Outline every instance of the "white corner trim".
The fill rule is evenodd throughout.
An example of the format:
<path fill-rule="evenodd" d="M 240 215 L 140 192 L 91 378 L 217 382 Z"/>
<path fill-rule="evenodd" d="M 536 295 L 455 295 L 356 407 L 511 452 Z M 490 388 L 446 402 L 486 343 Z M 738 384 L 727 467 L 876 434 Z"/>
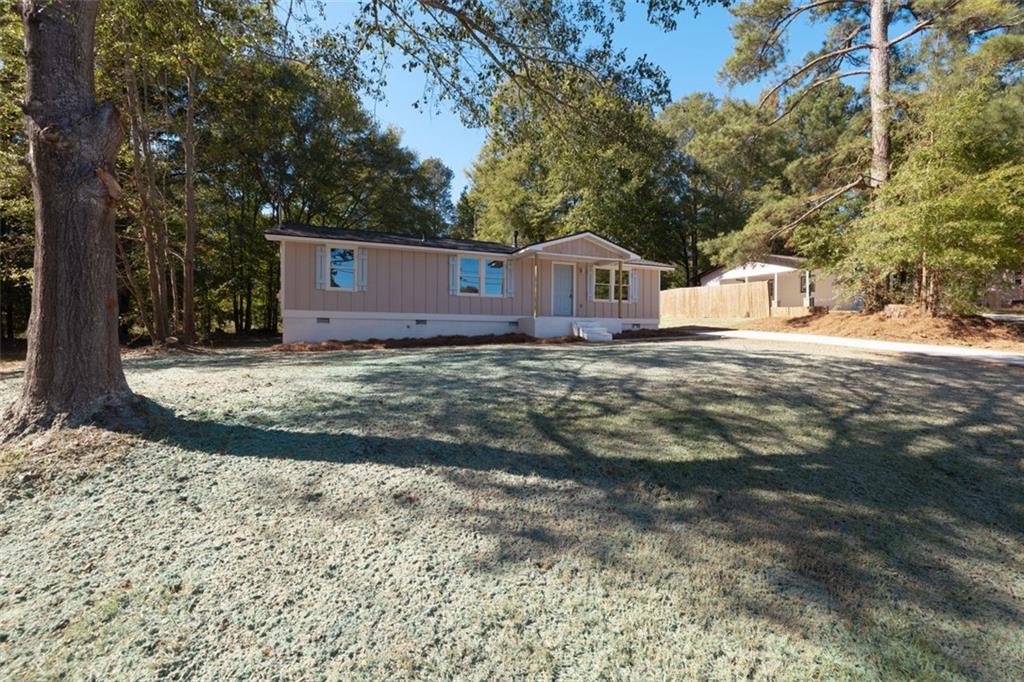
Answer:
<path fill-rule="evenodd" d="M 278 308 L 278 312 L 283 311 L 285 303 L 284 294 L 284 290 L 286 283 L 286 263 L 285 244 L 280 242 L 279 247 L 279 283 L 277 295 L 279 307 Z"/>

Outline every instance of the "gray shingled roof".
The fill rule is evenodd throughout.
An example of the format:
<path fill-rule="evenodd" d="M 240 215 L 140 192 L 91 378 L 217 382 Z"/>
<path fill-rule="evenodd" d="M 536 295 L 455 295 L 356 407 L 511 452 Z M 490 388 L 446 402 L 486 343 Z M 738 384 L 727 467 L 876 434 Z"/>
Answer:
<path fill-rule="evenodd" d="M 266 235 L 340 240 L 414 247 L 423 247 L 487 253 L 507 254 L 511 255 L 529 246 L 548 242 L 539 242 L 515 247 L 510 244 L 473 240 L 427 237 L 423 237 L 375 231 L 286 223 L 266 231 Z M 649 260 L 631 261 L 632 264 L 660 267 L 673 267 L 673 266 Z"/>
<path fill-rule="evenodd" d="M 331 227 L 322 227 L 294 224 L 283 224 L 265 232 L 269 235 L 303 237 L 318 239 L 334 239 L 360 242 L 390 244 L 400 246 L 423 247 L 468 251 L 510 254 L 517 250 L 513 245 L 484 241 L 415 236 L 366 230 L 359 230 Z"/>

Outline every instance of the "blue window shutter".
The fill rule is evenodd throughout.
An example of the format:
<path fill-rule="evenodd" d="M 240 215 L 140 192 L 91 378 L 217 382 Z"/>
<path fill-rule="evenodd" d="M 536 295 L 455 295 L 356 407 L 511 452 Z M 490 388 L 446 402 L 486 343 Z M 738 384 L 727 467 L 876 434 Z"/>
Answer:
<path fill-rule="evenodd" d="M 587 266 L 587 297 L 590 302 L 595 300 L 595 266 Z"/>
<path fill-rule="evenodd" d="M 367 250 L 362 248 L 357 250 L 357 267 L 358 285 L 357 289 L 360 291 L 367 291 Z"/>
<path fill-rule="evenodd" d="M 458 256 L 449 256 L 449 295 L 455 295 L 458 293 Z"/>
<path fill-rule="evenodd" d="M 634 303 L 638 301 L 638 283 L 639 279 L 637 270 L 631 269 L 629 272 L 629 302 Z"/>
<path fill-rule="evenodd" d="M 315 283 L 316 289 L 326 289 L 326 272 L 325 268 L 326 260 L 326 248 L 322 245 L 317 245 L 316 250 L 315 277 Z"/>
<path fill-rule="evenodd" d="M 509 261 L 505 261 L 506 283 L 506 289 L 505 293 L 507 297 L 514 297 L 515 264 Z"/>

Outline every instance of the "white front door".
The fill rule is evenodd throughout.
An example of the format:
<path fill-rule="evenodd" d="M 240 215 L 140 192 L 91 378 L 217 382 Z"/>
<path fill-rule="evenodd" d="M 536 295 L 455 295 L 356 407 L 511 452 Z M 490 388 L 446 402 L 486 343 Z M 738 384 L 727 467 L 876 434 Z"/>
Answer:
<path fill-rule="evenodd" d="M 556 264 L 553 267 L 553 316 L 573 316 L 573 288 L 574 266 L 570 264 Z"/>

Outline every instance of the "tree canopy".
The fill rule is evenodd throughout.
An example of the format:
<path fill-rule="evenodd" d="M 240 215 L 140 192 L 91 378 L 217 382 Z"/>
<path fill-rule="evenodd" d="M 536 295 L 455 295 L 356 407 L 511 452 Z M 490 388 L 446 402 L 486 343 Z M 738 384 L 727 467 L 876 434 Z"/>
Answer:
<path fill-rule="evenodd" d="M 808 228 L 797 233 L 795 242 L 809 253 L 824 249 L 821 260 L 831 263 L 846 280 L 874 290 L 892 285 L 893 276 L 902 275 L 895 289 L 904 300 L 917 300 L 930 310 L 967 311 L 975 304 L 979 291 L 992 284 L 994 274 L 1024 269 L 1024 79 L 1024 35 L 1005 36 L 985 44 L 981 49 L 956 60 L 948 71 L 935 73 L 935 82 L 916 96 L 901 131 L 899 164 L 890 181 L 856 220 L 826 230 Z"/>
<path fill-rule="evenodd" d="M 183 288 L 186 220 L 186 113 L 193 116 L 192 138 L 197 158 L 193 175 L 198 204 L 196 277 L 200 333 L 207 335 L 221 328 L 240 331 L 277 328 L 277 251 L 261 237 L 263 230 L 281 220 L 434 235 L 447 231 L 453 213 L 450 196 L 451 171 L 436 159 L 420 159 L 403 145 L 399 132 L 379 127 L 362 106 L 350 78 L 310 52 L 300 59 L 280 57 L 281 20 L 262 3 L 224 1 L 151 3 L 138 0 L 111 0 L 97 22 L 97 91 L 124 112 L 129 141 L 121 150 L 117 169 L 124 190 L 117 227 L 120 276 L 126 296 L 122 302 L 124 341 L 143 331 L 156 340 L 177 333 L 182 327 L 186 293 Z M 0 236 L 2 240 L 3 332 L 10 337 L 26 325 L 32 260 L 32 214 L 27 172 L 20 162 L 26 151 L 21 113 L 13 97 L 0 102 Z M 0 23 L 0 70 L 16 91 L 24 77 L 20 26 L 15 14 L 7 12 Z"/>
<path fill-rule="evenodd" d="M 727 227 L 705 245 L 721 262 L 736 262 L 767 251 L 797 252 L 811 257 L 814 263 L 838 273 L 849 290 L 862 292 L 869 307 L 891 302 L 915 302 L 931 310 L 967 310 L 1003 269 L 1021 269 L 1019 232 L 1014 230 L 1017 197 L 1002 184 L 1012 185 L 1012 159 L 1020 157 L 1012 141 L 1019 134 L 1022 117 L 1010 114 L 996 122 L 989 111 L 1016 112 L 1014 93 L 1020 82 L 1020 60 L 1017 49 L 1024 23 L 1019 3 L 1000 0 L 887 4 L 879 16 L 874 2 L 851 1 L 801 3 L 753 1 L 734 6 L 736 49 L 722 73 L 737 83 L 768 77 L 770 83 L 758 104 L 763 116 L 751 140 L 789 139 L 777 159 L 786 165 L 782 172 L 767 172 L 757 193 L 748 192 L 742 229 L 731 233 Z M 827 27 L 823 47 L 794 66 L 788 59 L 786 38 L 801 16 Z M 875 70 L 866 67 L 881 43 L 892 61 Z"/>
<path fill-rule="evenodd" d="M 679 258 L 678 241 L 689 179 L 670 137 L 658 128 L 648 104 L 632 101 L 616 93 L 614 89 L 581 81 L 558 95 L 587 115 L 567 117 L 550 114 L 533 100 L 521 98 L 505 89 L 492 101 L 490 134 L 471 172 L 473 184 L 465 202 L 473 206 L 477 238 L 508 242 L 514 230 L 526 241 L 536 241 L 583 230 L 594 230 L 653 257 Z"/>

